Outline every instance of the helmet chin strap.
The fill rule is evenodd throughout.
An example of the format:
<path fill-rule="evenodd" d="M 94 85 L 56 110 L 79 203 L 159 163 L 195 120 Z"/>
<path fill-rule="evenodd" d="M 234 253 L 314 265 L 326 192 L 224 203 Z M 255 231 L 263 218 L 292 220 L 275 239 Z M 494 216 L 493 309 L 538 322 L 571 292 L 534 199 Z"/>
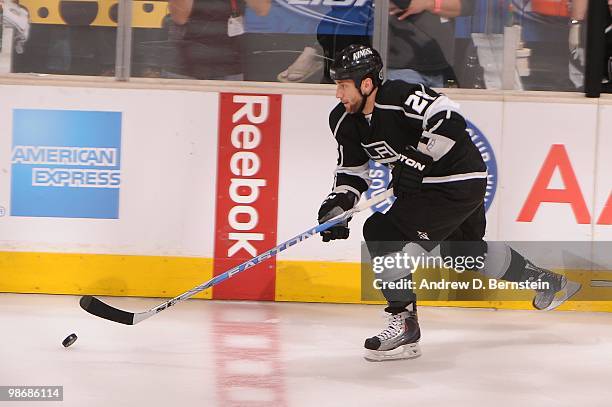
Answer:
<path fill-rule="evenodd" d="M 362 101 L 356 113 L 360 113 L 363 114 L 363 110 L 366 104 L 367 100 L 367 99 L 372 93 L 372 91 L 370 91 L 367 95 L 362 92 L 361 93 L 361 89 L 359 89 L 360 94 L 362 97 Z"/>
<path fill-rule="evenodd" d="M 354 114 L 363 114 L 363 110 L 365 107 L 368 98 L 376 88 L 375 84 L 374 87 L 367 95 L 362 92 L 361 89 L 361 85 L 362 81 L 360 80 L 359 82 L 355 81 L 355 85 L 359 92 L 362 97 L 362 100 L 357 110 Z"/>

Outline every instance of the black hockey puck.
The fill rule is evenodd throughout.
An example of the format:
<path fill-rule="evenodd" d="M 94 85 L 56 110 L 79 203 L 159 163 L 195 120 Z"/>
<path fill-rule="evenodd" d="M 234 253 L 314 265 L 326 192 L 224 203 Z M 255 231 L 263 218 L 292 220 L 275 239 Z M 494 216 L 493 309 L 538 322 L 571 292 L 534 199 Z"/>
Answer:
<path fill-rule="evenodd" d="M 68 347 L 72 345 L 77 339 L 77 335 L 74 333 L 73 333 L 69 335 L 62 341 L 62 345 L 67 348 Z"/>

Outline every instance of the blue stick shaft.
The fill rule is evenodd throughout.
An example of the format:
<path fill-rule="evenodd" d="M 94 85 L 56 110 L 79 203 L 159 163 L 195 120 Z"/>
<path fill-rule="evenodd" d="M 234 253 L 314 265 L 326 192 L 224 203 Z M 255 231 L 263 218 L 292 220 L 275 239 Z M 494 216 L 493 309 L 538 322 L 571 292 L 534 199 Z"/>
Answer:
<path fill-rule="evenodd" d="M 250 268 L 274 256 L 290 247 L 322 232 L 351 217 L 356 213 L 382 202 L 392 196 L 394 190 L 390 189 L 383 193 L 363 202 L 354 208 L 339 215 L 300 234 L 259 255 L 252 258 L 209 280 L 149 311 L 156 313 L 161 311 L 173 305 L 177 302 L 184 300 L 200 292 L 218 284 L 232 277 L 237 274 Z"/>

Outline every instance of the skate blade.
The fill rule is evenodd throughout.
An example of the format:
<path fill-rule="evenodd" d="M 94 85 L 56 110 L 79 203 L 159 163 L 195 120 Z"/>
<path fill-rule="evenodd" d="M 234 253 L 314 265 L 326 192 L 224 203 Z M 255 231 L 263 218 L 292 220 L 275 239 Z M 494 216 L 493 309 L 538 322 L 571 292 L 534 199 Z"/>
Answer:
<path fill-rule="evenodd" d="M 549 306 L 543 309 L 544 310 L 549 311 L 554 309 L 558 307 L 562 304 L 567 300 L 573 296 L 582 288 L 580 283 L 568 280 L 563 290 L 557 293 L 555 297 Z"/>
<path fill-rule="evenodd" d="M 367 361 L 376 362 L 386 361 L 390 360 L 413 359 L 421 356 L 421 351 L 418 343 L 409 344 L 403 345 L 395 349 L 386 351 L 378 351 L 366 349 L 364 357 Z"/>

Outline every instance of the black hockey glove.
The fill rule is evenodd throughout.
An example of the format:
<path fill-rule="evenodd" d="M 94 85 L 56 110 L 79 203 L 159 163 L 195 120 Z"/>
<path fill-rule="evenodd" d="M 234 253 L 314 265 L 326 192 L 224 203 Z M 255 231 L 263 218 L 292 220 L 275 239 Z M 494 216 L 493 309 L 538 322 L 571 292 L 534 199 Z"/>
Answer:
<path fill-rule="evenodd" d="M 346 192 L 337 193 L 331 192 L 323 202 L 318 213 L 318 220 L 319 224 L 323 223 L 332 218 L 339 215 L 344 212 L 353 208 L 358 198 L 354 193 L 348 191 Z M 350 218 L 345 221 L 337 224 L 321 233 L 324 242 L 339 239 L 347 239 L 349 236 L 349 231 L 348 224 Z"/>
<path fill-rule="evenodd" d="M 424 176 L 429 172 L 433 163 L 433 158 L 421 152 L 410 146 L 408 146 L 400 156 L 399 160 L 393 163 L 394 167 L 392 171 L 392 185 L 394 189 L 394 195 L 399 198 L 404 199 L 419 192 L 421 187 Z"/>

